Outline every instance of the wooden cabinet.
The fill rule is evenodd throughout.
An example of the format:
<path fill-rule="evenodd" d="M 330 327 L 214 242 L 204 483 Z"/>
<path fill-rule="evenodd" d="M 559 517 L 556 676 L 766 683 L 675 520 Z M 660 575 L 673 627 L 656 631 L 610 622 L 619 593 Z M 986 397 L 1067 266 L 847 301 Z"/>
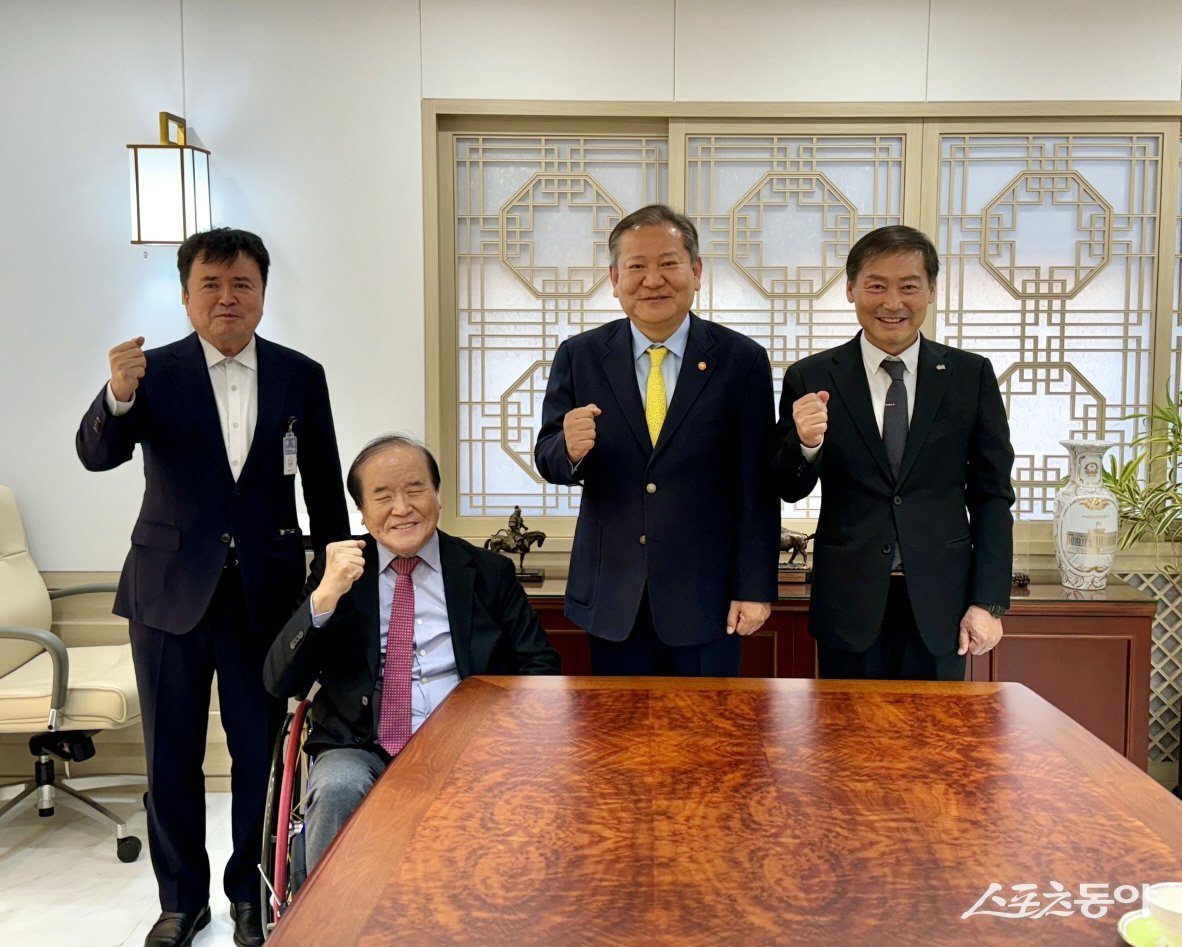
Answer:
<path fill-rule="evenodd" d="M 1057 586 L 1033 586 L 1023 595 L 1015 595 L 1005 621 L 1005 637 L 996 649 L 969 662 L 968 679 L 976 681 L 1013 681 L 1022 682 L 1144 770 L 1147 764 L 1152 625 L 1157 604 L 1146 594 L 1114 580 L 1107 589 L 1096 593 L 1077 592 Z"/>
<path fill-rule="evenodd" d="M 1026 685 L 1144 770 L 1147 761 L 1151 634 L 1155 603 L 1148 595 L 1116 581 L 1098 593 L 1077 593 L 1057 585 L 1038 585 L 1014 592 L 1011 610 L 1005 618 L 1005 636 L 996 650 L 968 661 L 967 679 L 975 681 L 1015 681 Z M 744 641 L 741 674 L 747 677 L 815 678 L 815 646 L 808 632 L 808 586 L 784 588 L 764 629 Z M 590 674 L 589 654 L 585 634 L 562 614 L 562 583 L 551 580 L 530 592 L 532 602 L 558 651 L 566 674 Z"/>

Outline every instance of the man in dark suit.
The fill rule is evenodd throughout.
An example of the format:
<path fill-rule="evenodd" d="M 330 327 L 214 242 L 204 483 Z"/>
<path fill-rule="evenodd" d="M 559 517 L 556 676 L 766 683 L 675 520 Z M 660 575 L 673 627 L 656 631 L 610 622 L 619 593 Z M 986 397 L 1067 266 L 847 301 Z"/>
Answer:
<path fill-rule="evenodd" d="M 1001 616 L 1008 606 L 1012 564 L 1011 471 L 1014 456 L 997 380 L 987 358 L 923 340 L 919 331 L 935 292 L 940 261 L 927 236 L 907 226 L 889 226 L 868 233 L 853 246 L 847 261 L 847 298 L 854 304 L 862 331 L 850 342 L 798 362 L 786 372 L 781 398 L 776 470 L 781 496 L 790 502 L 804 498 L 821 482 L 823 494 L 816 534 L 809 631 L 816 637 L 820 677 L 963 680 L 967 653 L 983 654 L 1002 638 Z"/>
<path fill-rule="evenodd" d="M 740 659 L 739 636 L 754 632 L 767 620 L 776 591 L 779 513 L 769 468 L 774 405 L 769 360 L 763 346 L 726 327 L 701 320 L 690 311 L 702 269 L 696 229 L 687 217 L 655 204 L 623 218 L 609 237 L 612 286 L 627 317 L 572 337 L 559 346 L 551 368 L 535 455 L 538 470 L 549 483 L 583 486 L 566 592 L 565 614 L 588 632 L 594 673 L 737 676 Z"/>
<path fill-rule="evenodd" d="M 297 603 L 306 568 L 302 531 L 297 520 L 294 487 L 298 468 L 316 549 L 349 533 L 336 440 L 323 368 L 305 356 L 254 335 L 262 313 L 270 255 L 255 234 L 222 228 L 189 237 L 177 253 L 183 300 L 194 334 L 145 354 L 142 337 L 119 344 L 109 352 L 111 378 L 82 419 L 75 445 L 87 470 L 109 470 L 129 460 L 140 443 L 144 457 L 145 491 L 115 601 L 115 613 L 128 619 L 142 709 L 147 758 L 149 844 L 163 912 L 146 939 L 147 946 L 185 944 L 209 921 L 210 866 L 205 848 L 204 758 L 211 686 L 216 670 L 221 714 L 231 759 L 233 853 L 223 876 L 238 945 L 262 944 L 256 871 L 271 747 L 285 708 L 263 688 L 262 665 L 269 643 Z"/>
<path fill-rule="evenodd" d="M 364 538 L 333 543 L 313 562 L 305 597 L 269 650 L 265 668 L 266 688 L 279 697 L 301 696 L 319 679 L 311 710 L 312 728 L 304 748 L 313 755 L 306 818 L 306 858 L 311 870 L 369 789 L 423 721 L 465 677 L 475 674 L 558 674 L 559 660 L 516 578 L 512 562 L 438 530 L 440 469 L 424 445 L 394 434 L 369 443 L 352 463 L 346 482 L 369 534 Z"/>

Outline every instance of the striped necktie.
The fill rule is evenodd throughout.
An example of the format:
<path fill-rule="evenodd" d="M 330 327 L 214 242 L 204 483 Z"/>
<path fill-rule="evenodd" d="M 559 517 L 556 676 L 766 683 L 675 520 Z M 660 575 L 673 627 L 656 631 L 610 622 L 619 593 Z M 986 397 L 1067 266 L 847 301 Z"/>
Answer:
<path fill-rule="evenodd" d="M 897 482 L 905 449 L 909 425 L 907 392 L 903 379 L 905 364 L 899 359 L 885 359 L 879 365 L 891 378 L 884 405 L 882 429 L 882 439 L 892 472 Z M 902 568 L 901 550 L 897 530 L 891 564 L 892 572 Z"/>
<path fill-rule="evenodd" d="M 903 379 L 905 365 L 901 360 L 885 359 L 879 365 L 891 378 L 884 405 L 882 429 L 882 439 L 892 472 L 897 479 L 905 449 L 909 425 L 907 392 Z"/>

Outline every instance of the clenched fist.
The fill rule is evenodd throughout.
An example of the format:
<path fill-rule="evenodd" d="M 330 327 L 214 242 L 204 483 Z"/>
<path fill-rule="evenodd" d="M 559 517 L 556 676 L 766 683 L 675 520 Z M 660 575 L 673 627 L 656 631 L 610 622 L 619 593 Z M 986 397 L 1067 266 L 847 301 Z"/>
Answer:
<path fill-rule="evenodd" d="M 317 615 L 334 610 L 340 599 L 362 575 L 364 567 L 363 549 L 365 545 L 364 540 L 347 540 L 327 544 L 325 552 L 325 572 L 317 588 L 311 595 L 313 614 Z"/>
<path fill-rule="evenodd" d="M 826 390 L 815 393 L 809 393 L 796 400 L 792 407 L 793 422 L 801 445 L 810 448 L 819 446 L 827 429 L 827 406 L 830 396 Z"/>
<path fill-rule="evenodd" d="M 114 346 L 109 352 L 109 360 L 111 373 L 110 384 L 112 393 L 118 402 L 129 402 L 146 372 L 147 361 L 143 351 L 144 337 L 138 337 Z"/>
<path fill-rule="evenodd" d="M 602 412 L 594 403 L 582 407 L 574 408 L 565 415 L 563 422 L 563 430 L 566 446 L 566 453 L 571 463 L 578 464 L 594 446 L 596 434 L 596 419 Z"/>

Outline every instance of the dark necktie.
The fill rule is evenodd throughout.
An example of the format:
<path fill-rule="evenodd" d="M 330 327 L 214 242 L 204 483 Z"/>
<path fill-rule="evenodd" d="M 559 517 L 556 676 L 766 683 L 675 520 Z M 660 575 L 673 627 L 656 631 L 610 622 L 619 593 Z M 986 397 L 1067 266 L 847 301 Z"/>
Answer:
<path fill-rule="evenodd" d="M 414 610 L 414 589 L 411 573 L 421 560 L 418 556 L 392 559 L 389 567 L 397 574 L 388 628 L 379 720 L 379 743 L 392 756 L 401 751 L 411 736 L 411 677 L 413 660 Z"/>
<path fill-rule="evenodd" d="M 905 448 L 909 424 L 907 392 L 903 379 L 905 367 L 901 360 L 887 359 L 881 362 L 881 367 L 891 378 L 891 383 L 887 391 L 883 414 L 882 439 L 892 472 L 897 480 Z"/>

